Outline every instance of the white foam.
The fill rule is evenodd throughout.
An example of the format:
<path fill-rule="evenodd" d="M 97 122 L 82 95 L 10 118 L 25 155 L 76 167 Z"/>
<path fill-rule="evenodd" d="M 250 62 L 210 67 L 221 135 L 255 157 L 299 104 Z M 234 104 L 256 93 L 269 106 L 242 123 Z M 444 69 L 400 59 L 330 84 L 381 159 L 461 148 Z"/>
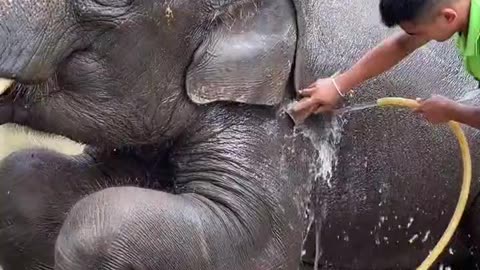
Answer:
<path fill-rule="evenodd" d="M 412 217 L 410 217 L 409 222 L 407 225 L 407 228 L 410 228 L 414 221 L 414 218 Z"/>
<path fill-rule="evenodd" d="M 321 134 L 310 129 L 302 129 L 301 127 L 297 129 L 298 133 L 306 137 L 310 140 L 316 151 L 317 157 L 315 161 L 311 164 L 311 169 L 315 176 L 314 181 L 322 180 L 327 182 L 328 187 L 332 188 L 331 178 L 332 178 L 334 169 L 338 162 L 337 155 L 337 146 L 340 141 L 341 137 L 342 126 L 338 117 L 332 118 L 331 127 L 326 127 L 323 133 Z"/>
<path fill-rule="evenodd" d="M 410 245 L 411 244 L 416 240 L 417 240 L 419 236 L 417 235 L 419 234 L 415 234 L 409 241 Z"/>
<path fill-rule="evenodd" d="M 431 232 L 432 231 L 428 230 L 425 235 L 423 239 L 422 238 L 422 242 L 426 242 L 427 241 L 429 236 Z"/>

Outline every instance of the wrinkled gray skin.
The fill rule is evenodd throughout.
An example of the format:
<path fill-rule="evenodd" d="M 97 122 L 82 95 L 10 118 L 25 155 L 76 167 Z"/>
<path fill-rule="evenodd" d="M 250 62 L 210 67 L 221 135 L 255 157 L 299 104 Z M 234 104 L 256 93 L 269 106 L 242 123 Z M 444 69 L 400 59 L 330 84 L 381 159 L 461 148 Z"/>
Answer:
<path fill-rule="evenodd" d="M 321 269 L 411 269 L 417 266 L 436 242 L 448 223 L 458 197 L 461 168 L 456 142 L 447 128 L 434 129 L 405 111 L 373 110 L 346 116 L 339 148 L 338 169 L 329 183 L 320 176 L 312 186 L 315 173 L 325 162 L 332 119 L 328 116 L 314 116 L 298 131 L 281 109 L 294 98 L 294 91 L 351 64 L 389 32 L 380 25 L 376 0 L 323 1 L 311 0 L 179 1 L 125 0 L 103 0 L 7 1 L 0 2 L 0 77 L 17 78 L 17 83 L 2 99 L 0 118 L 2 123 L 13 122 L 51 133 L 60 134 L 91 146 L 84 155 L 71 157 L 44 150 L 28 150 L 12 154 L 0 165 L 0 263 L 6 270 L 17 269 L 295 269 L 313 264 L 316 253 Z M 421 51 L 394 71 L 362 87 L 363 94 L 351 101 L 363 101 L 385 96 L 427 97 L 432 91 L 454 97 L 475 84 L 466 78 L 453 51 L 443 46 L 434 45 Z M 467 215 L 454 242 L 453 253 L 441 259 L 446 263 L 466 266 L 480 238 L 478 228 L 477 173 Z M 309 194 L 313 194 L 315 219 L 306 244 L 307 254 L 301 258 L 302 243 L 310 219 L 305 217 Z M 475 131 L 467 128 L 475 164 L 479 163 Z"/>

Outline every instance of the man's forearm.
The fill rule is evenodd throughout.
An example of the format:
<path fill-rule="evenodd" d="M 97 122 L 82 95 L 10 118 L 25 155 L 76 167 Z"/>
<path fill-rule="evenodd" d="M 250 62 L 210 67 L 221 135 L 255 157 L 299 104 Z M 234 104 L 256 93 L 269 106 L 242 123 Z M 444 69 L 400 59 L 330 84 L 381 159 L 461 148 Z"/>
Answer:
<path fill-rule="evenodd" d="M 480 107 L 459 104 L 453 108 L 452 113 L 452 120 L 456 121 L 475 128 L 480 129 Z"/>
<path fill-rule="evenodd" d="M 410 36 L 404 33 L 400 33 L 387 38 L 378 45 L 367 53 L 350 69 L 337 77 L 336 81 L 341 91 L 345 93 L 363 82 L 384 72 L 390 69 L 418 48 L 428 42 L 427 40 L 421 40 L 415 37 Z"/>

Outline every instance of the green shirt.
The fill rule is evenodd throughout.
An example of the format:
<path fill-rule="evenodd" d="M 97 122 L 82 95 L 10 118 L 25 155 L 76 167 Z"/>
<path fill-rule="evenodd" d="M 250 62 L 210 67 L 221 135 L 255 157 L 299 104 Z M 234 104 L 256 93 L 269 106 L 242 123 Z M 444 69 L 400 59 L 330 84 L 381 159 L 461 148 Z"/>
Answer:
<path fill-rule="evenodd" d="M 464 63 L 466 68 L 468 72 L 478 80 L 480 80 L 480 17 L 480 0 L 471 0 L 471 5 L 469 19 L 469 28 L 466 36 L 459 34 L 457 40 L 457 46 L 463 58 Z"/>

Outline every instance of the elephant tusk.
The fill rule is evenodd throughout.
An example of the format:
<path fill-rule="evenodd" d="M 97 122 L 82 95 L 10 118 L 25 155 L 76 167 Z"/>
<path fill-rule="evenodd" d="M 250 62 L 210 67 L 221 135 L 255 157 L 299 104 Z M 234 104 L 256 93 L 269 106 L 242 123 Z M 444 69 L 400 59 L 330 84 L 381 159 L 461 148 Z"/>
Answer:
<path fill-rule="evenodd" d="M 4 94 L 7 89 L 14 83 L 14 80 L 2 78 L 0 78 L 0 95 Z"/>
<path fill-rule="evenodd" d="M 472 172 L 470 151 L 467 139 L 459 123 L 454 121 L 450 121 L 449 124 L 459 143 L 463 162 L 463 181 L 459 198 L 455 211 L 446 230 L 434 248 L 427 257 L 417 269 L 418 270 L 425 270 L 430 268 L 448 244 L 458 226 L 466 207 L 467 202 L 470 190 Z M 388 97 L 376 100 L 379 106 L 400 106 L 414 109 L 419 106 L 417 101 L 409 99 L 394 97 Z"/>

